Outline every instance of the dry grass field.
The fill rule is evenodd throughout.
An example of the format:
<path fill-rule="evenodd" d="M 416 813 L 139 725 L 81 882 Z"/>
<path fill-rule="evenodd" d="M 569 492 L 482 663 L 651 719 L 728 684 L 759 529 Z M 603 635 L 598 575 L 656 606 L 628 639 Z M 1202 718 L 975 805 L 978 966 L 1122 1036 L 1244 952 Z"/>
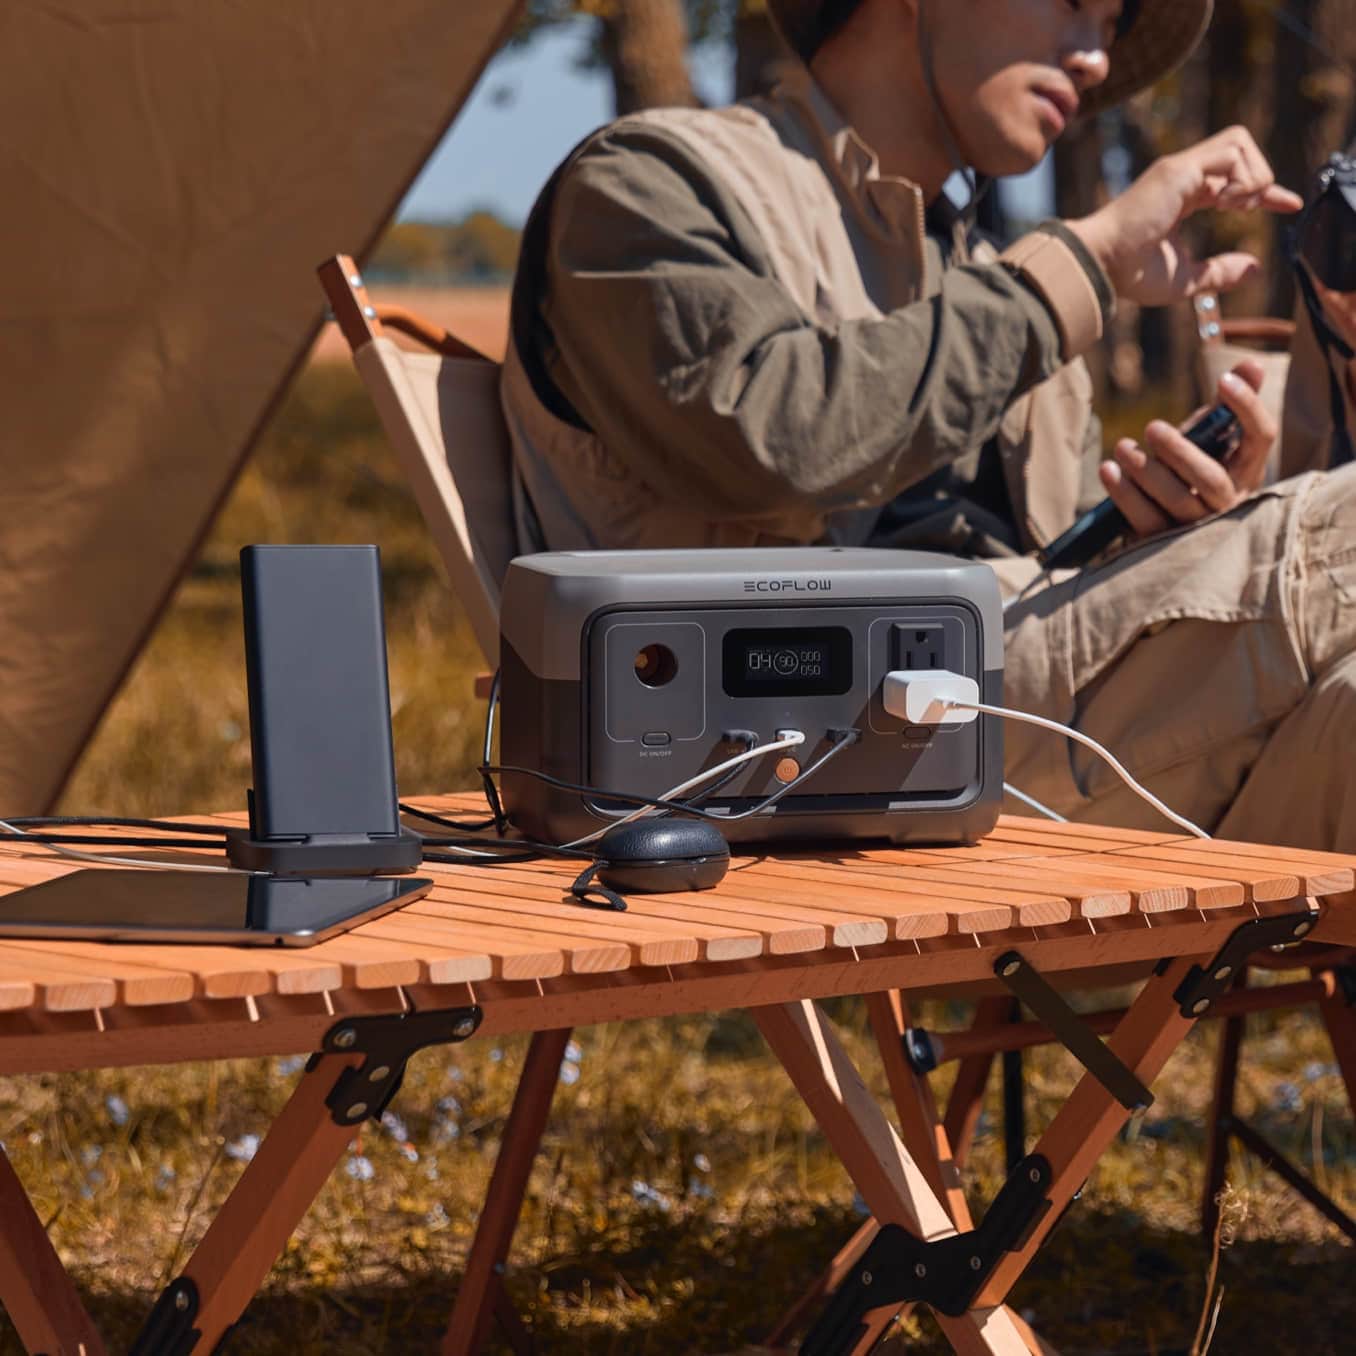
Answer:
<path fill-rule="evenodd" d="M 720 1014 L 579 1031 L 569 1053 L 506 1281 L 545 1352 L 651 1356 L 727 1352 L 755 1342 L 860 1219 L 852 1188 L 746 1019 Z M 67 812 L 182 813 L 242 805 L 249 768 L 236 554 L 245 542 L 378 542 L 383 554 L 399 780 L 403 795 L 468 786 L 482 712 L 471 696 L 474 650 L 363 393 L 345 364 L 315 364 L 299 381 L 79 768 L 62 805 Z M 1235 1162 L 1216 1290 L 1206 1296 L 1209 1250 L 1195 1226 L 1215 1032 L 1200 1030 L 1175 1057 L 1157 1086 L 1158 1102 L 1105 1157 L 1013 1301 L 1068 1356 L 1191 1351 L 1202 1312 L 1219 1304 L 1211 1352 L 1345 1354 L 1356 1330 L 1356 1251 L 1254 1163 Z M 364 1127 L 229 1344 L 233 1353 L 361 1353 L 433 1350 L 450 1304 L 525 1046 L 508 1039 L 420 1055 L 384 1124 Z M 301 1060 L 272 1060 L 0 1080 L 0 1137 L 116 1350 L 123 1350 L 155 1295 L 191 1249 L 298 1077 Z M 1305 1014 L 1252 1019 L 1240 1107 L 1350 1209 L 1356 1209 L 1356 1135 L 1324 1037 Z M 1040 1129 L 1076 1076 L 1071 1059 L 1049 1049 L 1027 1056 L 1031 1129 Z M 977 1200 L 989 1199 L 1001 1177 L 997 1103 L 988 1108 L 976 1148 Z M 856 1001 L 831 1006 L 876 1093 L 886 1096 Z M 930 1026 L 963 1024 L 964 1006 L 933 1004 L 925 1014 Z M 943 1351 L 935 1332 L 910 1327 L 909 1351 Z M 19 1349 L 0 1317 L 0 1353 Z"/>

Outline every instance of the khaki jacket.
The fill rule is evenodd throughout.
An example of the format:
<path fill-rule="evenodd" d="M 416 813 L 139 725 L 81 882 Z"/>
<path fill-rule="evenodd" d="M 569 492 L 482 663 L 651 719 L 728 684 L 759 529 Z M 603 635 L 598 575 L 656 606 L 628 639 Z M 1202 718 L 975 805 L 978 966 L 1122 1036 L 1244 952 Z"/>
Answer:
<path fill-rule="evenodd" d="M 803 74 L 770 97 L 719 110 L 658 110 L 626 118 L 595 134 L 560 171 L 527 224 L 501 395 L 520 481 L 524 549 L 733 546 L 866 541 L 883 505 L 911 486 L 945 484 L 922 532 L 903 543 L 962 550 L 976 534 L 960 521 L 984 476 L 983 448 L 997 446 L 1011 530 L 995 551 L 1030 550 L 1063 531 L 1095 488 L 1100 444 L 1087 371 L 1078 356 L 1101 335 L 1113 302 L 1107 279 L 1073 237 L 1056 225 L 1026 235 L 998 258 L 968 259 L 959 230 L 948 252 L 926 229 L 924 196 L 914 183 L 880 174 L 876 157 Z"/>

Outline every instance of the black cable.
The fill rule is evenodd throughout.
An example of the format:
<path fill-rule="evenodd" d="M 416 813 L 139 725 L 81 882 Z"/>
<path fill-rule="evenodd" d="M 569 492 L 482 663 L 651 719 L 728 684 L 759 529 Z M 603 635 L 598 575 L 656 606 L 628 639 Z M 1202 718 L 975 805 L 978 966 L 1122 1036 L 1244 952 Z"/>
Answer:
<path fill-rule="evenodd" d="M 483 765 L 479 770 L 483 775 L 508 773 L 529 776 L 559 789 L 625 804 L 655 808 L 710 821 L 717 824 L 733 822 L 758 814 L 775 804 L 796 789 L 840 752 L 861 738 L 860 730 L 840 729 L 831 732 L 832 746 L 792 781 L 752 807 L 736 814 L 722 814 L 704 810 L 690 803 L 618 792 L 567 782 L 537 770 L 513 765 Z"/>
<path fill-rule="evenodd" d="M 497 822 L 493 816 L 477 823 L 471 823 L 453 820 L 428 811 L 420 810 L 413 806 L 404 802 L 399 802 L 400 811 L 411 817 L 446 828 L 468 833 L 479 832 L 492 827 L 497 827 Z"/>
<path fill-rule="evenodd" d="M 111 846 L 118 847 L 168 847 L 224 850 L 225 843 L 211 843 L 199 838 L 143 837 L 108 837 L 95 835 L 49 834 L 25 833 L 21 835 L 9 836 L 12 841 L 42 844 Z M 18 821 L 6 821 L 14 824 Z"/>
<path fill-rule="evenodd" d="M 741 773 L 746 772 L 753 760 L 748 763 L 741 763 L 729 769 L 713 782 L 701 788 L 684 802 L 688 805 L 698 805 L 709 800 Z M 726 744 L 743 744 L 743 752 L 750 752 L 760 744 L 757 734 L 751 731 L 730 732 L 723 738 Z"/>
<path fill-rule="evenodd" d="M 500 800 L 498 790 L 492 778 L 486 770 L 490 762 L 495 715 L 499 700 L 501 671 L 496 669 L 492 679 L 487 708 L 482 747 L 482 761 L 479 770 L 485 794 L 497 832 L 503 835 L 509 827 L 509 822 Z"/>
<path fill-rule="evenodd" d="M 198 834 L 224 837 L 227 832 L 226 826 L 150 819 L 107 817 L 74 816 L 19 817 L 0 816 L 10 823 L 20 827 L 63 827 L 67 826 L 108 827 L 138 827 L 179 833 Z"/>
<path fill-rule="evenodd" d="M 529 850 L 539 856 L 557 856 L 575 859 L 587 859 L 596 855 L 581 848 L 570 848 L 529 839 L 442 838 L 426 837 L 421 840 L 427 847 L 463 847 L 486 853 L 486 860 L 492 854 L 502 850 L 511 851 L 522 849 Z"/>
<path fill-rule="evenodd" d="M 821 769 L 844 749 L 858 742 L 862 733 L 855 729 L 841 729 L 832 732 L 830 737 L 833 741 L 828 749 L 794 779 L 753 807 L 732 815 L 716 817 L 727 822 L 742 820 L 762 812 L 774 805 L 801 785 Z"/>
<path fill-rule="evenodd" d="M 479 769 L 487 802 L 490 806 L 491 817 L 477 823 L 453 820 L 399 801 L 399 810 L 412 817 L 460 832 L 479 832 L 492 827 L 502 836 L 510 826 L 501 804 L 496 787 L 482 768 L 490 762 L 495 716 L 499 698 L 500 674 L 496 669 L 492 679 L 487 707 L 482 746 L 482 763 Z"/>
<path fill-rule="evenodd" d="M 522 863 L 562 857 L 577 861 L 593 861 L 594 854 L 581 850 L 564 849 L 542 844 L 524 844 L 520 850 L 516 840 L 506 840 L 502 848 L 497 847 L 491 852 L 478 847 L 475 855 L 468 855 L 435 851 L 423 853 L 423 860 L 443 864 L 452 864 L 467 866 Z"/>

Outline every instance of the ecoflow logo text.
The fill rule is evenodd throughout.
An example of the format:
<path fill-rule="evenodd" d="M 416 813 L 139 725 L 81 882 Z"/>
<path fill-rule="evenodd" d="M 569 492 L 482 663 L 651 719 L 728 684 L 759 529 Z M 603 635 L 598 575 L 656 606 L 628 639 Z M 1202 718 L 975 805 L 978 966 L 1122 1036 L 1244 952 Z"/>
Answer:
<path fill-rule="evenodd" d="M 794 592 L 798 593 L 825 592 L 832 590 L 832 580 L 828 578 L 809 578 L 805 579 L 779 579 L 747 580 L 743 582 L 744 592 L 767 593 Z"/>

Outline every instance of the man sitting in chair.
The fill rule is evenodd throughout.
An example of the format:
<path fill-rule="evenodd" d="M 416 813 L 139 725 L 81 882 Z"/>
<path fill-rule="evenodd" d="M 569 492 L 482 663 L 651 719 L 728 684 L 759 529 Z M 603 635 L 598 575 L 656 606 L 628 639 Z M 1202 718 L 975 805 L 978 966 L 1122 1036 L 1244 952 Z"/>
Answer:
<path fill-rule="evenodd" d="M 1082 354 L 1103 331 L 1118 296 L 1152 306 L 1235 285 L 1258 265 L 1246 254 L 1192 260 L 1176 241 L 1178 223 L 1202 209 L 1297 211 L 1301 199 L 1278 186 L 1250 134 L 1237 126 L 1156 163 L 1120 197 L 1083 220 L 1047 223 L 999 254 L 976 248 L 941 186 L 962 165 L 990 177 L 1030 169 L 1076 116 L 1090 116 L 1161 77 L 1187 57 L 1208 24 L 1212 0 L 769 0 L 774 16 L 806 68 L 767 97 L 719 110 L 660 110 L 627 117 L 596 133 L 555 173 L 525 230 L 502 393 L 519 477 L 525 540 L 549 549 L 844 543 L 923 547 L 989 559 L 1015 603 L 1007 612 L 1006 703 L 1076 725 L 1110 748 L 1171 807 L 1226 836 L 1356 850 L 1356 798 L 1347 775 L 1356 717 L 1356 473 L 1348 468 L 1260 487 L 1275 429 L 1257 394 L 1261 371 L 1246 362 L 1222 379 L 1219 394 L 1241 419 L 1243 444 L 1223 467 L 1158 420 L 1104 462 Z M 1093 755 L 1045 732 L 1009 726 L 1007 776 L 1017 786 L 1073 818 L 1162 826 Z M 1129 543 L 1101 564 L 1044 581 L 1031 553 L 1067 528 L 1082 507 L 1109 493 L 1133 528 Z"/>

